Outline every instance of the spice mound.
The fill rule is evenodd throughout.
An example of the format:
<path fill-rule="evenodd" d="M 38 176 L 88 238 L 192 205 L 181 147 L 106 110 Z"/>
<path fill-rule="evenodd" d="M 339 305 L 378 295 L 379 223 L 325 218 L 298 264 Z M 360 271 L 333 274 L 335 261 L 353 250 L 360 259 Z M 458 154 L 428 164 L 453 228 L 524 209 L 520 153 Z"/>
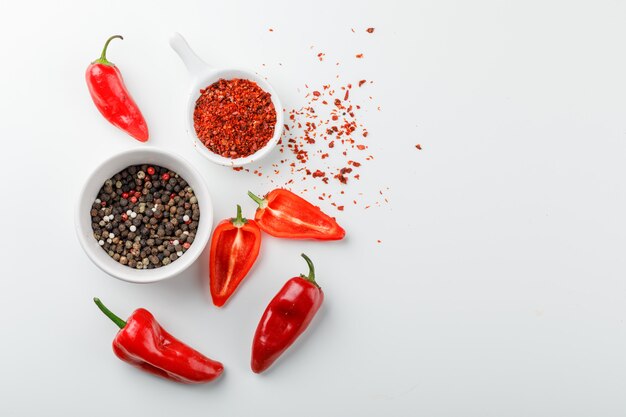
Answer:
<path fill-rule="evenodd" d="M 266 145 L 274 134 L 277 119 L 276 112 L 269 93 L 260 88 L 255 82 L 249 80 L 236 78 L 228 80 L 222 79 L 200 91 L 201 95 L 196 102 L 194 113 L 194 127 L 198 138 L 213 153 L 229 158 L 238 158 L 251 155 Z"/>
<path fill-rule="evenodd" d="M 123 170 L 106 180 L 92 206 L 91 215 L 93 234 L 99 245 L 116 261 L 131 268 L 142 269 L 153 269 L 167 265 L 181 257 L 194 241 L 200 217 L 198 202 L 193 190 L 182 177 L 166 168 L 153 165 L 134 165 Z"/>

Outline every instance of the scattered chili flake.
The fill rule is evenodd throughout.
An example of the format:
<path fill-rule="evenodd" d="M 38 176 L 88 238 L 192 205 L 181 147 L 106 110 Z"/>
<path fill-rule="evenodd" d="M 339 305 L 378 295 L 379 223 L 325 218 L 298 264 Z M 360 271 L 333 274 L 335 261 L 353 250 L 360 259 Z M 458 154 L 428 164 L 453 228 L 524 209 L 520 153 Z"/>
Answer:
<path fill-rule="evenodd" d="M 341 206 L 337 206 L 337 208 L 339 211 L 343 211 L 344 210 L 344 206 L 342 204 Z"/>
<path fill-rule="evenodd" d="M 249 80 L 242 79 L 220 80 L 202 90 L 194 111 L 194 127 L 200 141 L 211 151 L 219 155 L 230 158 L 244 157 L 252 154 L 263 147 L 273 137 L 276 123 L 276 111 L 271 100 L 271 95 L 263 90 L 255 83 Z"/>
<path fill-rule="evenodd" d="M 357 147 L 357 149 L 362 150 L 366 149 L 366 146 L 361 144 L 359 144 L 355 147 Z"/>
<path fill-rule="evenodd" d="M 269 28 L 269 32 L 273 32 L 274 31 L 273 28 Z"/>
<path fill-rule="evenodd" d="M 422 148 L 421 144 L 416 144 L 415 147 L 416 149 L 421 150 L 422 150 Z"/>
<path fill-rule="evenodd" d="M 369 28 L 368 29 L 367 27 L 366 32 L 371 34 L 372 33 L 375 31 L 375 28 L 371 27 Z"/>
<path fill-rule="evenodd" d="M 359 88 L 360 87 L 367 82 L 366 81 L 366 80 L 360 80 L 358 84 Z"/>
<path fill-rule="evenodd" d="M 363 58 L 363 54 L 361 53 L 357 54 L 356 53 L 356 58 L 359 59 Z"/>

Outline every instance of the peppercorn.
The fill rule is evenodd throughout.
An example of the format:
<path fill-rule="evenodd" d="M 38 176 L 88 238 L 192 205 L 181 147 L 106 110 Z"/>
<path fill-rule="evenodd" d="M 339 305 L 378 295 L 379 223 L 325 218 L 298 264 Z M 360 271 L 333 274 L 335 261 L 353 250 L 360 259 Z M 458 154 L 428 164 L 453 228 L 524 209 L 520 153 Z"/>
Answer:
<path fill-rule="evenodd" d="M 189 229 L 194 233 L 197 229 L 197 221 L 194 227 L 183 223 L 183 215 L 193 215 L 193 210 L 198 210 L 197 199 L 188 183 L 177 174 L 165 168 L 145 165 L 135 165 L 122 170 L 104 183 L 90 209 L 90 213 L 94 238 L 103 249 L 116 261 L 131 268 L 140 269 L 154 269 L 168 264 L 178 259 L 188 248 L 185 244 L 189 242 Z M 167 246 L 162 240 L 167 237 Z M 176 243 L 169 239 L 178 239 Z"/>

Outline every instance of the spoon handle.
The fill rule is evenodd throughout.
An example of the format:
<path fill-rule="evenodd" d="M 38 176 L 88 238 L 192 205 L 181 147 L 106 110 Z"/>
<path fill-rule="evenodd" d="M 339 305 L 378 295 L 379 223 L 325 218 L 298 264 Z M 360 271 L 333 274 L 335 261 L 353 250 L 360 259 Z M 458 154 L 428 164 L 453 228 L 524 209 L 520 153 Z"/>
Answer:
<path fill-rule="evenodd" d="M 187 42 L 181 34 L 177 32 L 171 35 L 169 41 L 170 45 L 179 56 L 183 62 L 192 77 L 196 78 L 210 70 L 209 65 L 204 62 L 190 47 Z"/>

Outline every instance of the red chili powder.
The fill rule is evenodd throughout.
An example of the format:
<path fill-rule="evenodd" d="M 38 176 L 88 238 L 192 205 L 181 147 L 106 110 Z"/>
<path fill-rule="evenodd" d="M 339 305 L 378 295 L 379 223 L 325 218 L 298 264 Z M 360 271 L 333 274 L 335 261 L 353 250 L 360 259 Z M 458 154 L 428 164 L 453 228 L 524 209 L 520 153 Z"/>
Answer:
<path fill-rule="evenodd" d="M 271 95 L 263 90 L 253 81 L 237 78 L 229 80 L 222 79 L 202 90 L 194 111 L 194 128 L 199 139 L 209 150 L 219 155 L 230 158 L 236 158 L 248 156 L 265 146 L 274 134 L 276 122 L 276 111 L 271 100 Z"/>

